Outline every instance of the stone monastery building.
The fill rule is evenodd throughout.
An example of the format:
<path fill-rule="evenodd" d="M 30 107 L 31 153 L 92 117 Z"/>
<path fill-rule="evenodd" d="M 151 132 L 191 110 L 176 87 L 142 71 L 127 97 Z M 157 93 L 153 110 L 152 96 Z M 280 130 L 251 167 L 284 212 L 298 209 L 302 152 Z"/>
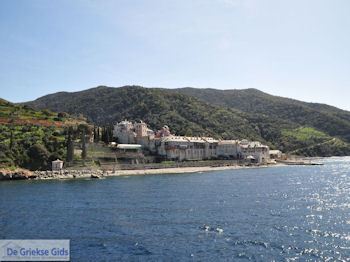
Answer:
<path fill-rule="evenodd" d="M 142 145 L 142 148 L 160 156 L 164 157 L 164 159 L 181 161 L 186 160 L 219 158 L 242 159 L 251 159 L 260 163 L 268 161 L 269 157 L 269 147 L 256 141 L 252 142 L 245 140 L 240 141 L 236 140 L 219 140 L 209 137 L 193 137 L 172 135 L 168 126 L 165 126 L 155 134 L 152 130 L 147 127 L 147 124 L 142 121 L 133 123 L 126 120 L 118 123 L 114 126 L 114 135 L 120 144 L 138 144 Z"/>

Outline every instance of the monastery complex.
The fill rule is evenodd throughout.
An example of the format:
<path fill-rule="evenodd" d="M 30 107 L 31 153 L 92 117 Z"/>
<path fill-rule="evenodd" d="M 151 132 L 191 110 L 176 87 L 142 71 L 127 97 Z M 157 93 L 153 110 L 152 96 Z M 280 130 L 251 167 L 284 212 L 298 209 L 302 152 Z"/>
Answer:
<path fill-rule="evenodd" d="M 134 148 L 140 147 L 144 151 L 149 152 L 154 155 L 157 155 L 165 160 L 172 160 L 176 161 L 191 160 L 218 159 L 247 159 L 259 163 L 263 163 L 269 161 L 270 156 L 269 147 L 256 141 L 253 142 L 245 140 L 218 140 L 211 137 L 198 137 L 178 136 L 171 134 L 169 127 L 165 125 L 162 129 L 155 133 L 155 132 L 147 127 L 147 124 L 142 121 L 133 123 L 126 120 L 118 123 L 114 127 L 114 135 L 121 147 L 130 148 L 131 145 L 127 146 L 126 144 L 135 144 Z"/>

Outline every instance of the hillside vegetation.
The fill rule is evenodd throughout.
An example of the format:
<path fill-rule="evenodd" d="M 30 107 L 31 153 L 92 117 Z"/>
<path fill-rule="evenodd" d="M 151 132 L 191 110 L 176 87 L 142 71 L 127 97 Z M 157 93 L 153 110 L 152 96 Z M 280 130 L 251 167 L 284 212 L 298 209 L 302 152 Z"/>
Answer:
<path fill-rule="evenodd" d="M 255 89 L 235 90 L 198 89 L 192 88 L 182 88 L 174 90 L 177 92 L 199 98 L 217 105 L 227 108 L 232 108 L 240 110 L 247 113 L 254 113 L 261 114 L 282 119 L 286 119 L 290 122 L 296 123 L 300 125 L 312 127 L 325 133 L 331 136 L 340 138 L 350 143 L 350 112 L 326 105 L 314 103 L 308 103 L 286 98 L 270 95 Z"/>
<path fill-rule="evenodd" d="M 349 144 L 348 144 L 337 138 L 333 138 L 319 131 L 317 131 L 311 128 L 306 128 L 302 127 L 294 130 L 282 130 L 282 134 L 284 138 L 283 143 L 286 143 L 282 146 L 287 146 L 292 154 L 293 153 L 308 156 L 322 155 L 323 156 L 344 155 L 348 154 Z M 293 142 L 288 144 L 291 140 Z"/>
<path fill-rule="evenodd" d="M 84 114 L 89 122 L 99 125 L 110 125 L 125 119 L 134 120 L 141 119 L 149 124 L 150 128 L 157 130 L 167 123 L 173 132 L 180 135 L 208 135 L 227 139 L 234 138 L 242 138 L 257 139 L 261 138 L 258 131 L 250 125 L 247 120 L 243 118 L 238 114 L 229 110 L 213 105 L 194 97 L 164 91 L 160 89 L 150 89 L 134 86 L 120 88 L 100 87 L 76 93 L 60 93 L 44 97 L 28 104 L 39 109 L 43 109 L 48 108 L 56 112 L 64 110 L 71 114 Z"/>
<path fill-rule="evenodd" d="M 58 158 L 65 159 L 66 153 L 66 128 L 72 126 L 85 123 L 82 119 L 77 119 L 66 113 L 54 113 L 49 110 L 37 111 L 28 106 L 23 106 L 15 105 L 5 100 L 0 99 L 0 168 L 19 167 L 25 168 L 33 170 L 44 169 L 50 168 L 51 161 Z"/>
<path fill-rule="evenodd" d="M 267 144 L 272 148 L 279 148 L 286 152 L 291 152 L 301 154 L 307 151 L 307 155 L 320 156 L 332 154 L 341 155 L 350 154 L 350 148 L 348 143 L 350 139 L 350 123 L 347 119 L 350 113 L 330 106 L 318 104 L 310 104 L 294 100 L 272 96 L 254 89 L 240 90 L 229 90 L 199 89 L 187 88 L 175 90 L 151 88 L 145 88 L 137 86 L 128 86 L 116 88 L 102 86 L 75 93 L 62 92 L 45 96 L 25 104 L 41 110 L 49 109 L 55 112 L 65 111 L 71 114 L 83 114 L 89 122 L 98 125 L 111 125 L 116 122 L 126 119 L 131 120 L 142 120 L 149 124 L 150 128 L 157 130 L 167 123 L 173 133 L 180 135 L 203 135 L 226 139 L 243 139 L 258 140 Z M 302 134 L 306 129 L 311 134 L 317 134 L 316 138 L 303 140 Z M 320 147 L 321 142 L 326 142 L 326 138 L 330 140 L 335 137 L 339 143 L 330 143 L 326 146 Z M 318 137 L 324 137 L 322 141 Z M 340 145 L 341 150 L 337 150 Z"/>

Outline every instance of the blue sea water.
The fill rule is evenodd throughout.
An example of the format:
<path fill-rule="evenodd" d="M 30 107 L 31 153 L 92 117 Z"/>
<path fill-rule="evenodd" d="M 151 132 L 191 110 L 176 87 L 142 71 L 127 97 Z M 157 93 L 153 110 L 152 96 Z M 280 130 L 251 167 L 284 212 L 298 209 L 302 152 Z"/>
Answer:
<path fill-rule="evenodd" d="M 168 175 L 128 176 L 107 178 L 100 180 L 83 179 L 71 180 L 27 181 L 4 181 L 0 183 L 0 239 L 71 239 L 71 261 L 350 261 L 350 157 L 318 159 L 324 166 L 297 166 L 234 170 Z"/>

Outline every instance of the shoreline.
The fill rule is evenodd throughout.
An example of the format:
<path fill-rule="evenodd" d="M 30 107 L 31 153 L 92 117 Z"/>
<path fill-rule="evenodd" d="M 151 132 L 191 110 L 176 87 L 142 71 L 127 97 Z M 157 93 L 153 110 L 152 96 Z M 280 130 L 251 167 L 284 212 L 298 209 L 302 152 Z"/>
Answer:
<path fill-rule="evenodd" d="M 168 168 L 154 169 L 132 170 L 118 170 L 115 174 L 111 173 L 106 176 L 115 176 L 136 175 L 142 175 L 163 174 L 179 174 L 186 173 L 207 172 L 213 171 L 228 170 L 236 169 L 257 168 L 264 168 L 273 166 L 271 165 L 252 166 L 246 166 L 235 165 L 231 166 L 225 166 L 213 167 L 209 166 L 199 167 L 188 167 Z M 282 164 L 276 164 L 278 165 L 273 165 L 274 166 L 285 166 Z"/>
<path fill-rule="evenodd" d="M 81 170 L 73 169 L 66 169 L 59 171 L 32 171 L 21 169 L 12 170 L 0 169 L 0 181 L 17 180 L 33 180 L 68 179 L 91 178 L 96 179 L 108 177 L 119 176 L 142 175 L 172 174 L 194 173 L 199 172 L 205 172 L 225 170 L 232 170 L 254 168 L 262 168 L 286 166 L 315 165 L 320 165 L 316 163 L 301 161 L 279 161 L 275 163 L 258 164 L 240 165 L 237 164 L 233 165 L 209 166 L 185 167 L 176 167 L 144 169 L 119 169 L 114 171 L 110 170 L 94 169 L 96 170 L 86 169 Z"/>
<path fill-rule="evenodd" d="M 31 171 L 19 169 L 18 170 L 10 171 L 0 170 L 0 181 L 25 180 L 40 180 L 63 179 L 95 178 L 100 178 L 120 176 L 140 175 L 175 174 L 191 173 L 216 171 L 225 170 L 233 170 L 253 168 L 263 168 L 279 166 L 287 166 L 281 163 L 276 164 L 252 165 L 247 166 L 239 165 L 216 166 L 216 167 L 211 166 L 191 167 L 176 167 L 153 169 L 139 169 L 119 170 L 115 170 L 114 172 L 110 170 L 106 171 L 100 170 L 72 170 L 50 171 Z"/>

